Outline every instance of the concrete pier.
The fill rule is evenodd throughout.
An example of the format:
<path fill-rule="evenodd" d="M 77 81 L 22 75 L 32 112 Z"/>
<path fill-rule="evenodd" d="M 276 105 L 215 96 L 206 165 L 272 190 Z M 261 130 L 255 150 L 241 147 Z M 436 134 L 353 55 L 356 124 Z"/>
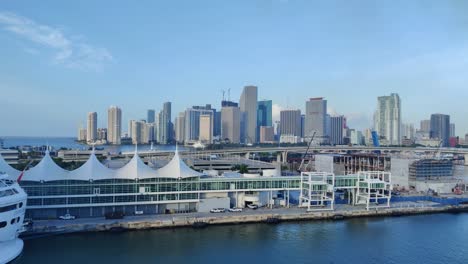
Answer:
<path fill-rule="evenodd" d="M 137 230 L 185 227 L 215 225 L 259 223 L 273 223 L 291 221 L 335 220 L 363 217 L 395 216 L 425 214 L 441 213 L 448 212 L 468 212 L 468 205 L 435 207 L 422 205 L 420 206 L 400 205 L 402 207 L 367 211 L 363 209 L 355 210 L 342 209 L 344 210 L 317 212 L 309 213 L 302 209 L 295 208 L 289 209 L 264 209 L 239 213 L 208 214 L 194 213 L 195 214 L 130 217 L 120 220 L 90 219 L 80 219 L 69 221 L 58 220 L 42 221 L 36 221 L 32 230 L 23 234 L 23 237 L 33 237 L 37 235 L 58 234 L 63 234 L 81 232 L 93 232 L 114 231 Z"/>

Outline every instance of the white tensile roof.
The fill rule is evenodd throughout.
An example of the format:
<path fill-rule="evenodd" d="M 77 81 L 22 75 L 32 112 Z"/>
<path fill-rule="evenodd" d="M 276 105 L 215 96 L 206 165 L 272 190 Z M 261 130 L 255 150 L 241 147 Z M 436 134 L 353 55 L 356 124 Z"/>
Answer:
<path fill-rule="evenodd" d="M 78 168 L 74 170 L 69 172 L 67 179 L 74 180 L 95 180 L 108 179 L 113 178 L 113 170 L 108 168 L 99 161 L 95 155 L 95 151 L 92 151 L 90 156 L 88 160 L 84 164 Z"/>
<path fill-rule="evenodd" d="M 190 168 L 180 157 L 178 152 L 178 148 L 176 147 L 175 155 L 174 156 L 170 162 L 165 166 L 158 170 L 157 171 L 157 177 L 166 178 L 174 178 L 178 179 L 194 177 L 198 177 L 204 175 L 204 174 L 198 172 Z"/>
<path fill-rule="evenodd" d="M 136 151 L 132 159 L 125 165 L 122 168 L 116 169 L 112 178 L 123 179 L 140 179 L 153 178 L 157 177 L 156 175 L 156 171 L 145 164 L 138 155 Z"/>
<path fill-rule="evenodd" d="M 67 171 L 56 164 L 51 157 L 48 150 L 40 162 L 35 166 L 24 172 L 23 181 L 40 181 L 81 180 L 87 181 L 92 180 L 117 179 L 133 179 L 161 178 L 184 179 L 182 178 L 198 177 L 204 175 L 190 168 L 180 157 L 176 147 L 175 154 L 171 161 L 165 166 L 157 170 L 153 169 L 144 163 L 138 155 L 136 151 L 132 159 L 125 165 L 121 168 L 117 169 L 111 169 L 102 164 L 95 155 L 94 150 L 91 154 L 88 160 L 80 167 L 72 171 Z M 18 177 L 21 172 L 11 167 L 0 155 L 0 171 L 7 173 L 12 178 Z"/>
<path fill-rule="evenodd" d="M 70 172 L 62 168 L 56 164 L 50 156 L 49 151 L 47 150 L 42 160 L 35 166 L 26 171 L 22 179 L 24 181 L 50 181 L 67 180 Z"/>
<path fill-rule="evenodd" d="M 0 172 L 5 173 L 9 176 L 9 179 L 17 179 L 21 173 L 21 171 L 17 170 L 9 165 L 4 159 L 2 155 L 0 153 Z"/>

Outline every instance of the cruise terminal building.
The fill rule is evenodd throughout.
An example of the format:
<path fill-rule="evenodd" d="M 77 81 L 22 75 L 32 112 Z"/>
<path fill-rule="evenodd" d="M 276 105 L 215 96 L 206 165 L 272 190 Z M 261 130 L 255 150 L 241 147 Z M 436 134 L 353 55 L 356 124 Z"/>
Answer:
<path fill-rule="evenodd" d="M 383 172 L 365 172 L 354 175 L 336 176 L 332 173 L 312 172 L 305 172 L 298 176 L 282 176 L 275 170 L 265 170 L 261 174 L 226 174 L 220 177 L 210 176 L 191 169 L 184 161 L 176 150 L 171 160 L 164 166 L 158 169 L 154 169 L 144 163 L 136 151 L 128 163 L 117 169 L 108 168 L 99 161 L 93 151 L 83 166 L 72 171 L 64 170 L 54 162 L 48 151 L 37 165 L 25 171 L 20 184 L 28 195 L 26 217 L 34 219 L 55 219 L 67 213 L 80 218 L 102 217 L 111 212 L 122 212 L 126 215 L 142 214 L 149 215 L 174 213 L 207 212 L 214 208 L 246 207 L 249 203 L 264 206 L 278 205 L 288 207 L 293 193 L 300 194 L 297 200 L 298 205 L 311 210 L 334 210 L 335 192 L 339 191 L 346 194 L 348 203 L 356 205 L 365 205 L 368 211 L 376 203 L 383 207 L 390 206 L 391 175 Z M 22 173 L 9 166 L 0 156 L 0 171 L 6 172 L 14 179 Z"/>

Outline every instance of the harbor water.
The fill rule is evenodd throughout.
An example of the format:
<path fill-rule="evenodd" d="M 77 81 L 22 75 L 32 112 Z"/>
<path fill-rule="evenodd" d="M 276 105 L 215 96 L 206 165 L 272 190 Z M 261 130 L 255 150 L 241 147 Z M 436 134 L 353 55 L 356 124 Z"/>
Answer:
<path fill-rule="evenodd" d="M 78 263 L 234 263 L 377 263 L 468 263 L 468 248 L 466 244 L 468 236 L 468 214 L 436 214 L 404 217 L 363 218 L 340 221 L 324 221 L 283 223 L 275 225 L 261 224 L 223 226 L 213 226 L 201 229 L 186 228 L 115 233 L 88 233 L 48 237 L 26 240 L 23 255 L 14 263 L 65 263 L 69 264 Z"/>

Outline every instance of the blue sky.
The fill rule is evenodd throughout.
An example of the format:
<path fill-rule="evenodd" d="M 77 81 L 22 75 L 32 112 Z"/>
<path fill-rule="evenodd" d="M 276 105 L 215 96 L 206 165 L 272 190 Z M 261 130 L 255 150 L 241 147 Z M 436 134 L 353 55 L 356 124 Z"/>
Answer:
<path fill-rule="evenodd" d="M 277 109 L 289 107 L 303 109 L 308 97 L 327 97 L 330 111 L 346 115 L 351 126 L 361 129 L 371 126 L 371 118 L 376 106 L 376 97 L 396 92 L 402 97 L 404 122 L 416 123 L 436 112 L 450 114 L 457 127 L 457 135 L 464 135 L 468 129 L 468 2 L 463 1 L 299 1 L 294 0 L 228 1 L 52 1 L 1 0 L 0 8 L 0 136 L 75 136 L 80 123 L 85 121 L 87 111 L 98 111 L 99 126 L 105 127 L 108 105 L 119 105 L 123 110 L 124 126 L 131 119 L 146 118 L 146 108 L 160 109 L 165 101 L 173 101 L 173 115 L 189 106 L 210 103 L 219 108 L 223 90 L 231 89 L 231 99 L 238 100 L 243 86 L 252 84 L 259 86 L 259 99 L 272 99 Z"/>

